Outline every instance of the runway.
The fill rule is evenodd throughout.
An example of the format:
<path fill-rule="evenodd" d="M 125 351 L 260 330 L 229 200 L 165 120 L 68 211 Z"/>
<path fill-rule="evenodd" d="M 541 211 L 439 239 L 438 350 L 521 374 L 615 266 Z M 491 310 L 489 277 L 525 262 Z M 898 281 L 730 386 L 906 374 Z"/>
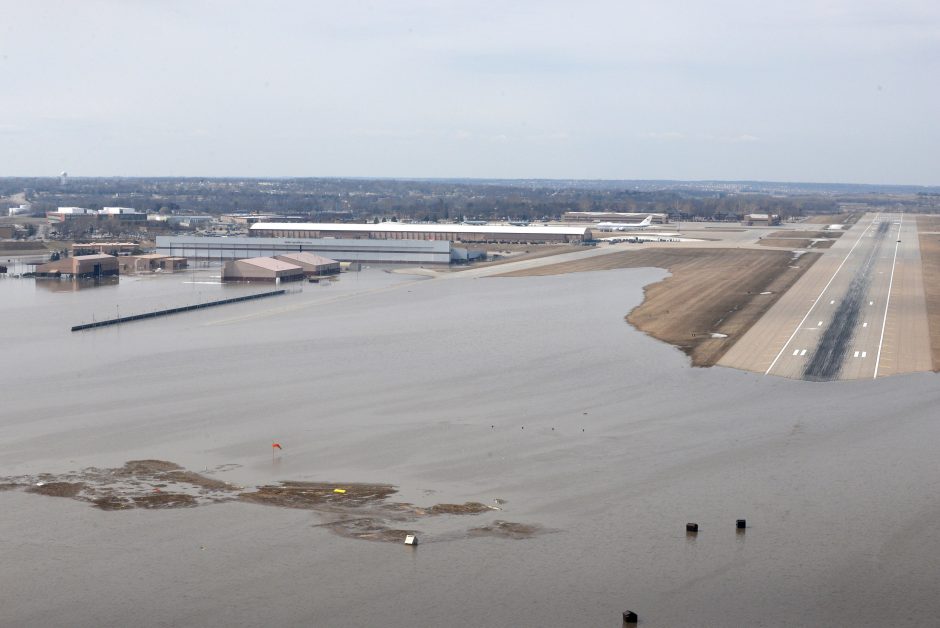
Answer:
<path fill-rule="evenodd" d="M 898 213 L 870 214 L 857 221 L 816 263 L 728 352 L 718 364 L 783 377 L 818 381 L 873 378 L 899 373 L 931 370 L 930 344 L 916 220 Z"/>

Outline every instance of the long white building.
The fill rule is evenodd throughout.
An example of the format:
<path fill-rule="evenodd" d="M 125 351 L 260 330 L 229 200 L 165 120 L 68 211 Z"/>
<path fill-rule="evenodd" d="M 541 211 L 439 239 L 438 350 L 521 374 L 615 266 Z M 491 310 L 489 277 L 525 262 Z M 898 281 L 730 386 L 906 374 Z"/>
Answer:
<path fill-rule="evenodd" d="M 591 228 L 586 226 L 523 226 L 501 225 L 435 224 L 420 224 L 393 222 L 373 223 L 275 223 L 261 222 L 253 224 L 248 232 L 250 237 L 306 238 L 337 238 L 395 240 L 430 240 L 473 243 L 497 242 L 506 243 L 546 243 L 550 242 L 577 243 L 593 239 Z"/>

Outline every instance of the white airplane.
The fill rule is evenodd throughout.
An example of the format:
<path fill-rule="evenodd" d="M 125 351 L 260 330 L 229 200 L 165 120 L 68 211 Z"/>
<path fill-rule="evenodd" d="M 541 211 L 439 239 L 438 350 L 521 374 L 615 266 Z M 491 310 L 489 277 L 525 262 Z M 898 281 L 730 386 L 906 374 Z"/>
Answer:
<path fill-rule="evenodd" d="M 596 227 L 602 231 L 628 231 L 645 229 L 651 226 L 652 222 L 652 215 L 648 215 L 645 219 L 638 223 L 623 223 L 601 222 L 596 224 Z"/>

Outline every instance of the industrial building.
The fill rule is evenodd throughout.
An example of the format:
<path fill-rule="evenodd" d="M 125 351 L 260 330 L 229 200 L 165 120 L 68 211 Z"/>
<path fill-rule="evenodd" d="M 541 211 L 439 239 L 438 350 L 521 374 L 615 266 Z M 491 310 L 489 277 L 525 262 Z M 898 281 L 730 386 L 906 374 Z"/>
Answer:
<path fill-rule="evenodd" d="M 136 252 L 140 252 L 140 245 L 136 243 L 118 242 L 91 242 L 87 243 L 73 243 L 71 246 L 72 255 L 108 254 L 109 255 L 131 255 Z"/>
<path fill-rule="evenodd" d="M 420 224 L 393 222 L 375 223 L 279 223 L 266 222 L 252 224 L 249 230 L 249 237 L 318 238 L 341 238 L 395 240 L 432 240 L 471 243 L 575 243 L 592 240 L 593 236 L 590 227 L 489 225 L 447 224 Z"/>
<path fill-rule="evenodd" d="M 450 241 L 386 240 L 343 239 L 233 237 L 175 235 L 171 236 L 156 236 L 156 251 L 164 255 L 184 257 L 195 260 L 221 261 L 262 256 L 272 257 L 289 253 L 308 252 L 328 257 L 339 262 L 433 264 L 448 264 L 454 261 L 466 261 L 469 255 L 468 250 L 454 247 Z"/>
<path fill-rule="evenodd" d="M 299 266 L 303 269 L 306 276 L 321 276 L 337 274 L 340 272 L 340 262 L 315 254 L 307 252 L 298 252 L 296 253 L 289 253 L 275 256 L 275 259 Z"/>
<path fill-rule="evenodd" d="M 780 224 L 780 215 L 763 213 L 752 213 L 747 215 L 746 215 L 744 220 L 745 224 L 755 226 L 771 226 Z"/>
<path fill-rule="evenodd" d="M 255 258 L 235 260 L 226 262 L 223 269 L 222 278 L 223 282 L 243 281 L 281 282 L 303 280 L 305 276 L 304 269 L 300 266 L 268 257 L 257 257 Z"/>
<path fill-rule="evenodd" d="M 83 255 L 63 258 L 59 260 L 40 265 L 36 269 L 36 275 L 40 276 L 57 277 L 63 276 L 75 278 L 86 278 L 112 276 L 117 276 L 119 272 L 118 257 L 102 254 L 94 254 L 92 255 Z"/>
<path fill-rule="evenodd" d="M 119 269 L 121 274 L 130 274 L 146 272 L 173 272 L 187 268 L 187 262 L 186 258 L 180 257 L 174 257 L 158 254 L 144 254 L 142 255 L 122 256 L 118 258 Z"/>
<path fill-rule="evenodd" d="M 664 224 L 668 223 L 668 215 L 664 213 L 644 212 L 646 213 L 632 212 L 597 212 L 569 211 L 564 213 L 562 218 L 563 222 L 585 223 L 608 222 L 621 223 L 640 222 L 648 216 L 652 216 L 652 224 Z"/>

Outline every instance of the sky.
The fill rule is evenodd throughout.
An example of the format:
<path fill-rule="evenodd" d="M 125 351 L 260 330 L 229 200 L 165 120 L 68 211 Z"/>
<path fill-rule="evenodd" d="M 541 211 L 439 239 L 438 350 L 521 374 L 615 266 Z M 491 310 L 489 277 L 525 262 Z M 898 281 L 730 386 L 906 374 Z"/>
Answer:
<path fill-rule="evenodd" d="M 641 1 L 355 1 L 36 1 L 0 0 L 0 176 L 53 176 L 64 170 L 73 176 L 302 176 L 749 180 L 939 185 L 940 176 L 940 3 L 935 0 Z"/>

